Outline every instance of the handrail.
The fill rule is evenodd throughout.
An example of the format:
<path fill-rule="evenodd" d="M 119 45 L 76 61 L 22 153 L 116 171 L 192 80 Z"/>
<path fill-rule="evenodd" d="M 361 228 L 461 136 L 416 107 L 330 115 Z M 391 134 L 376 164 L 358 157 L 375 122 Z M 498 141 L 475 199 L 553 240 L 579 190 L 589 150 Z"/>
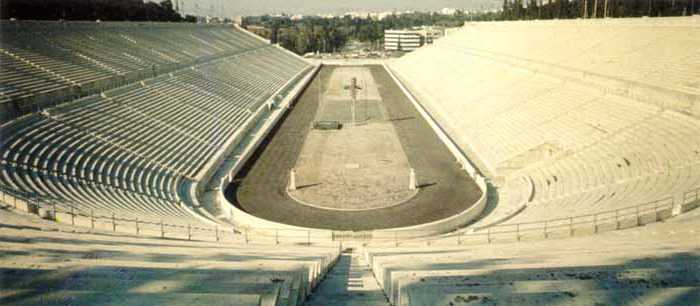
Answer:
<path fill-rule="evenodd" d="M 455 240 L 458 245 L 492 243 L 499 241 L 518 241 L 535 237 L 547 239 L 555 237 L 574 236 L 580 232 L 588 230 L 591 234 L 639 226 L 671 218 L 674 205 L 691 205 L 690 210 L 700 205 L 700 187 L 683 192 L 682 203 L 675 203 L 673 196 L 641 204 L 581 215 L 518 223 L 496 225 L 471 232 L 462 232 L 417 239 L 405 239 L 397 232 L 392 235 L 391 229 L 381 230 L 382 235 L 374 236 L 375 231 L 356 232 L 285 228 L 231 228 L 204 226 L 193 224 L 176 224 L 159 221 L 118 216 L 113 212 L 109 214 L 96 214 L 94 210 L 87 212 L 76 205 L 67 201 L 20 191 L 0 186 L 0 201 L 15 208 L 38 214 L 47 214 L 56 221 L 78 225 L 77 218 L 82 218 L 83 223 L 88 222 L 92 230 L 96 230 L 96 224 L 101 222 L 110 227 L 113 232 L 125 232 L 141 235 L 150 228 L 151 235 L 163 238 L 185 238 L 191 240 L 215 241 L 220 242 L 227 240 L 254 242 L 294 243 L 308 246 L 319 243 L 343 243 L 352 242 L 373 243 L 389 243 L 395 246 L 413 243 L 423 243 L 430 244 Z M 22 201 L 26 207 L 19 207 L 18 200 Z M 14 201 L 8 201 L 7 197 L 12 197 Z"/>
<path fill-rule="evenodd" d="M 113 211 L 92 209 L 88 210 L 68 201 L 15 190 L 0 185 L 0 201 L 17 209 L 37 214 L 50 219 L 61 222 L 64 220 L 61 216 L 65 215 L 65 223 L 69 223 L 73 225 L 78 225 L 78 218 L 88 219 L 91 230 L 96 230 L 99 223 L 107 223 L 113 232 L 118 232 L 117 227 L 134 226 L 127 232 L 140 235 L 151 226 L 157 226 L 160 238 L 181 238 L 177 232 L 169 232 L 164 229 L 187 230 L 187 240 L 210 240 L 208 239 L 193 239 L 196 232 L 215 233 L 216 241 L 221 241 L 221 236 L 228 234 L 234 237 L 237 233 L 233 227 L 229 228 L 205 226 L 189 223 L 185 224 L 167 223 L 163 220 L 143 219 L 119 216 Z M 8 197 L 12 198 L 11 202 Z"/>

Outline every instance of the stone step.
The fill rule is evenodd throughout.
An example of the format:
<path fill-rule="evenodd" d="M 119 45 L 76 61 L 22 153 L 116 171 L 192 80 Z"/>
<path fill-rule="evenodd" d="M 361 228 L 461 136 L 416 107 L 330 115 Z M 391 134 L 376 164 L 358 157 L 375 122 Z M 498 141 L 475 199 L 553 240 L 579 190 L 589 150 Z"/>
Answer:
<path fill-rule="evenodd" d="M 372 306 L 389 305 L 385 296 L 382 290 L 379 286 L 370 269 L 360 254 L 355 254 L 347 252 L 342 254 L 337 263 L 318 287 L 307 303 L 307 305 L 363 305 Z"/>
<path fill-rule="evenodd" d="M 639 305 L 683 305 L 692 306 L 697 305 L 699 287 L 684 287 L 666 288 L 652 292 L 653 293 L 636 289 L 627 289 L 593 290 L 580 292 L 570 291 L 551 291 L 495 294 L 484 292 L 476 292 L 460 291 L 455 288 L 443 288 L 417 287 L 408 292 L 397 305 L 511 305 L 515 304 L 525 306 L 552 305 L 617 305 L 629 302 Z"/>

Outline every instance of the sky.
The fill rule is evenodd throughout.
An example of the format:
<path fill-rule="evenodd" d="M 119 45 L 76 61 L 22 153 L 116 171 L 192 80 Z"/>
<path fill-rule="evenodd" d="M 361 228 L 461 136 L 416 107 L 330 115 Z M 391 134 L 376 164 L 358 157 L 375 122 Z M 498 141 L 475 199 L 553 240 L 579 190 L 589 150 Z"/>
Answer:
<path fill-rule="evenodd" d="M 292 14 L 343 13 L 353 11 L 399 11 L 412 10 L 423 11 L 438 10 L 442 8 L 481 9 L 489 9 L 498 7 L 502 5 L 502 0 L 179 0 L 181 8 L 184 12 L 189 14 L 223 16 L 227 17 L 238 16 L 283 13 Z"/>

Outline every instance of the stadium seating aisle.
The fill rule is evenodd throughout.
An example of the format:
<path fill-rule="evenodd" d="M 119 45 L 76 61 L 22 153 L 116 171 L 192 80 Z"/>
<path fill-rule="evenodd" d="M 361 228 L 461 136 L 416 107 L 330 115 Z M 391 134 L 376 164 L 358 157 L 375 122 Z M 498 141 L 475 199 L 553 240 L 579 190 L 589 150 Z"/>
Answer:
<path fill-rule="evenodd" d="M 429 248 L 407 242 L 399 248 L 368 247 L 366 257 L 382 286 L 394 305 L 455 305 L 471 302 L 481 305 L 615 305 L 640 303 L 646 305 L 696 305 L 700 300 L 700 258 L 696 236 L 700 220 L 700 212 L 695 211 L 666 223 L 657 223 L 643 227 L 579 238 L 470 247 L 434 246 Z"/>
<path fill-rule="evenodd" d="M 683 193 L 700 188 L 700 174 L 697 170 L 700 158 L 700 118 L 664 106 L 683 104 L 687 101 L 664 101 L 663 105 L 629 93 L 628 84 L 642 84 L 649 95 L 673 93 L 679 97 L 697 98 L 700 93 L 700 73 L 696 62 L 700 52 L 697 47 L 700 29 L 696 16 L 680 18 L 515 22 L 498 22 L 470 24 L 430 46 L 418 50 L 392 62 L 388 65 L 466 152 L 474 152 L 471 157 L 498 186 L 499 205 L 485 217 L 496 221 L 527 202 L 528 208 L 505 222 L 510 224 L 593 213 L 656 201 L 682 198 Z M 532 192 L 524 191 L 523 178 L 532 182 Z M 596 81 L 584 80 L 590 75 L 597 75 Z M 489 223 L 481 220 L 476 226 Z"/>
<path fill-rule="evenodd" d="M 2 169 L 0 183 L 3 187 L 70 203 L 85 212 L 116 212 L 122 217 L 137 217 L 141 220 L 165 220 L 177 224 L 195 224 L 202 222 L 183 207 L 182 184 L 198 180 L 210 162 L 223 152 L 226 144 L 264 103 L 298 74 L 311 66 L 301 59 L 231 27 L 220 26 L 110 23 L 100 24 L 83 23 L 3 22 L 1 56 L 11 61 L 2 61 L 2 97 L 12 102 L 21 95 L 30 95 L 61 86 L 79 85 L 105 78 L 178 64 L 179 69 L 59 105 L 4 124 L 0 133 L 5 136 L 0 143 Z"/>
<path fill-rule="evenodd" d="M 258 245 L 235 242 L 226 244 L 174 240 L 152 239 L 98 232 L 90 233 L 78 228 L 0 209 L 0 289 L 0 305 L 189 305 L 205 303 L 209 305 L 299 305 L 317 284 L 337 259 L 339 251 L 337 246 Z"/>

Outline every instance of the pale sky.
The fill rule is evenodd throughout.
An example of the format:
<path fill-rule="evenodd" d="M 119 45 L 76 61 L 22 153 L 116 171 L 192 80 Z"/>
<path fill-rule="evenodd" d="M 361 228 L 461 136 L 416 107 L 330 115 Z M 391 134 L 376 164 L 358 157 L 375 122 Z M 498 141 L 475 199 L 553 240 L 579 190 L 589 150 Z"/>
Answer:
<path fill-rule="evenodd" d="M 416 10 L 420 11 L 437 10 L 443 8 L 480 9 L 484 8 L 489 9 L 502 6 L 502 0 L 172 0 L 173 2 L 180 1 L 181 8 L 185 13 L 203 15 L 226 16 L 271 14 L 284 12 L 290 14 L 342 13 L 353 11 L 393 11 Z"/>

